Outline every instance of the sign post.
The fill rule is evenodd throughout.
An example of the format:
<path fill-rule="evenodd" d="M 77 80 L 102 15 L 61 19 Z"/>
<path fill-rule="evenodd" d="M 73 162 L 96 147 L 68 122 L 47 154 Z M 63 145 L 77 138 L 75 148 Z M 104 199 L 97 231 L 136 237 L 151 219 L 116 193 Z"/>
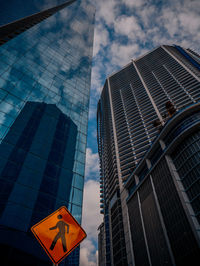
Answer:
<path fill-rule="evenodd" d="M 52 261 L 54 266 L 57 266 L 59 262 L 60 262 L 67 256 L 86 238 L 86 234 L 82 227 L 78 223 L 64 205 L 54 212 L 32 227 L 31 230 L 36 238 L 39 242 L 49 257 Z"/>

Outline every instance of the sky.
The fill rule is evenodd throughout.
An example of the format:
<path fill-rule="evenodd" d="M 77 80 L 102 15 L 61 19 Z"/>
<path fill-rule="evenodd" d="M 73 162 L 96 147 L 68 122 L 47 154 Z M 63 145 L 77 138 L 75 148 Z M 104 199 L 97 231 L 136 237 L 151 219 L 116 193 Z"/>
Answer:
<path fill-rule="evenodd" d="M 200 0 L 98 0 L 81 0 L 91 2 L 96 8 L 96 15 L 94 41 L 93 56 L 93 64 L 91 82 L 91 92 L 88 131 L 88 136 L 86 158 L 85 183 L 83 205 L 83 213 L 82 226 L 88 235 L 81 245 L 80 258 L 80 266 L 97 266 L 97 260 L 98 251 L 97 243 L 97 228 L 101 224 L 103 217 L 100 213 L 99 184 L 99 163 L 96 136 L 96 111 L 97 105 L 106 77 L 119 69 L 134 59 L 163 44 L 177 44 L 186 48 L 190 48 L 200 53 L 200 21 L 199 17 L 200 11 Z M 29 15 L 29 4 L 35 5 L 35 12 L 38 12 L 41 5 L 41 0 L 4 0 L 0 0 L 0 17 L 2 18 L 1 10 L 6 13 L 5 19 L 12 16 L 12 20 L 18 19 L 17 12 L 11 8 L 14 2 L 25 15 Z M 42 0 L 43 4 L 44 9 L 62 2 L 64 0 Z M 62 16 L 63 21 L 67 18 Z M 3 25 L 6 21 L 1 20 Z"/>
<path fill-rule="evenodd" d="M 96 16 L 94 42 L 90 105 L 88 135 L 86 165 L 86 172 L 83 205 L 83 220 L 82 224 L 88 234 L 87 238 L 81 245 L 81 253 L 80 266 L 97 266 L 97 241 L 98 227 L 102 221 L 103 217 L 100 213 L 99 192 L 99 174 L 98 170 L 99 166 L 96 136 L 96 111 L 97 105 L 106 77 L 130 62 L 132 58 L 133 60 L 153 49 L 163 44 L 171 45 L 176 44 L 180 45 L 186 48 L 190 48 L 199 53 L 200 53 L 200 0 L 195 0 L 118 0 L 90 0 L 96 6 Z"/>

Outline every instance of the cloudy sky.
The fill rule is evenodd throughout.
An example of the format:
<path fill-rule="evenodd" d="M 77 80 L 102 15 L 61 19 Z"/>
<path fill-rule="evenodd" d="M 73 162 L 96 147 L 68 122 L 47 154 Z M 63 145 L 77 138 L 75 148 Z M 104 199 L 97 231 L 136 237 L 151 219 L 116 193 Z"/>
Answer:
<path fill-rule="evenodd" d="M 92 79 L 89 120 L 86 170 L 83 209 L 83 220 L 82 225 L 88 235 L 87 239 L 81 244 L 81 266 L 97 266 L 97 229 L 101 222 L 103 217 L 99 212 L 99 168 L 96 137 L 96 108 L 106 76 L 119 69 L 132 60 L 162 44 L 178 44 L 184 47 L 193 49 L 200 53 L 200 21 L 199 17 L 200 11 L 200 0 L 81 0 L 92 2 L 96 8 L 96 17 L 94 41 Z M 38 12 L 37 7 L 41 8 L 41 2 L 44 9 L 62 2 L 64 0 L 30 0 L 26 1 L 18 0 L 0 0 L 0 25 L 19 18 L 19 13 L 28 16 L 33 10 L 29 7 L 30 3 L 35 4 L 35 12 Z M 18 8 L 16 11 L 16 4 Z M 63 20 L 67 18 L 62 17 Z"/>
<path fill-rule="evenodd" d="M 93 59 L 92 81 L 90 107 L 87 156 L 86 169 L 86 176 L 83 211 L 83 226 L 88 233 L 88 237 L 81 246 L 81 266 L 93 266 L 97 265 L 97 228 L 102 221 L 102 217 L 99 213 L 99 190 L 98 159 L 96 139 L 96 107 L 106 76 L 119 69 L 124 65 L 130 62 L 131 58 L 135 59 L 141 55 L 162 44 L 178 44 L 186 48 L 190 48 L 200 53 L 200 0 L 132 0 L 90 0 L 96 5 L 96 16 Z"/>

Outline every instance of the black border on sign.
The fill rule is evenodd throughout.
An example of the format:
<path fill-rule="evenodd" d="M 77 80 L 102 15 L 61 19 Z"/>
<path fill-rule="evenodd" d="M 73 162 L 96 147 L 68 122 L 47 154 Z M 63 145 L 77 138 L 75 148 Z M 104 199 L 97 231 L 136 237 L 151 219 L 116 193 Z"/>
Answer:
<path fill-rule="evenodd" d="M 86 232 L 84 230 L 81 226 L 72 215 L 68 210 L 66 207 L 67 206 L 63 206 L 61 207 L 51 214 L 49 215 L 45 218 L 33 226 L 31 228 L 32 233 L 33 233 L 36 238 L 47 254 L 54 264 L 58 264 L 59 263 L 73 251 L 87 236 Z M 61 209 L 64 208 L 71 217 L 75 222 L 81 229 L 84 232 L 85 236 L 82 240 L 77 243 L 73 248 L 66 253 L 65 252 L 64 256 L 57 261 L 55 261 L 51 255 L 48 250 L 43 244 L 40 239 L 37 235 L 35 231 L 34 230 L 35 226 L 36 227 L 44 221 L 46 220 L 57 212 Z"/>

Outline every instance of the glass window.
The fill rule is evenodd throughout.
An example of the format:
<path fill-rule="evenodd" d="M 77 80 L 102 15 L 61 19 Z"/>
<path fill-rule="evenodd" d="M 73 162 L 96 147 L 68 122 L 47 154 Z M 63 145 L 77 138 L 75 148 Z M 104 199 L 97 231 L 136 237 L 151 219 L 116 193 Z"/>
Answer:
<path fill-rule="evenodd" d="M 40 170 L 44 169 L 46 162 L 47 161 L 43 160 L 40 158 L 29 153 L 26 157 L 25 162 L 24 160 L 24 165 L 32 169 L 42 169 Z"/>
<path fill-rule="evenodd" d="M 86 146 L 86 144 L 81 142 L 79 142 L 78 145 L 78 150 L 82 152 L 85 152 Z"/>
<path fill-rule="evenodd" d="M 23 185 L 38 190 L 40 186 L 42 177 L 43 175 L 43 171 L 45 170 L 41 169 L 37 168 L 38 169 L 31 169 L 25 166 L 23 166 L 18 177 L 18 182 Z"/>
<path fill-rule="evenodd" d="M 8 69 L 9 65 L 6 63 L 5 62 L 1 61 L 1 64 L 0 64 L 0 75 L 3 73 Z M 2 60 L 2 59 L 1 59 Z"/>
<path fill-rule="evenodd" d="M 8 127 L 7 127 L 4 125 L 0 124 L 0 139 L 2 139 L 7 131 Z"/>
<path fill-rule="evenodd" d="M 33 208 L 37 195 L 36 191 L 30 188 L 28 188 L 20 184 L 16 183 L 9 198 L 10 201 L 20 204 L 22 204 L 27 207 L 29 208 Z"/>
<path fill-rule="evenodd" d="M 85 163 L 85 153 L 79 152 L 77 154 L 77 160 L 82 163 Z"/>
<path fill-rule="evenodd" d="M 6 206 L 6 211 L 3 216 L 2 219 L 2 224 L 5 224 L 6 226 L 14 228 L 19 230 L 23 232 L 28 230 L 29 229 L 29 225 L 32 213 L 32 210 L 26 207 L 24 207 L 21 205 L 17 204 L 14 202 L 9 202 L 11 203 Z"/>
<path fill-rule="evenodd" d="M 1 101 L 5 98 L 8 93 L 7 91 L 0 89 L 0 101 Z"/>
<path fill-rule="evenodd" d="M 76 163 L 75 161 L 76 169 L 75 167 L 75 172 L 79 174 L 79 175 L 83 175 L 84 174 L 85 166 L 84 164 L 80 163 L 77 161 Z"/>
<path fill-rule="evenodd" d="M 69 201 L 71 201 L 70 199 L 70 195 L 72 190 L 73 174 L 73 172 L 69 170 L 62 168 L 61 169 L 59 180 L 59 185 L 58 192 L 59 198 Z"/>
<path fill-rule="evenodd" d="M 73 216 L 77 221 L 80 225 L 81 222 L 81 218 L 82 208 L 81 207 L 74 204 L 72 204 L 72 208 L 71 212 Z"/>
<path fill-rule="evenodd" d="M 76 188 L 73 188 L 73 203 L 77 204 L 78 205 L 82 206 L 83 191 Z"/>
<path fill-rule="evenodd" d="M 82 190 L 83 189 L 84 181 L 84 177 L 80 175 L 76 174 L 74 174 L 74 184 L 73 185 L 77 188 Z"/>
<path fill-rule="evenodd" d="M 15 86 L 16 87 L 13 87 L 11 92 L 12 92 L 13 95 L 18 97 L 19 99 L 24 100 L 26 99 L 28 94 L 29 94 L 28 85 L 22 81 L 18 82 Z M 7 87 L 6 89 L 9 91 L 9 90 Z"/>
<path fill-rule="evenodd" d="M 21 109 L 25 103 L 18 98 L 13 95 L 9 94 L 8 93 L 4 100 L 9 103 L 15 106 L 16 106 Z"/>
<path fill-rule="evenodd" d="M 13 121 L 13 117 L 10 116 L 5 113 L 0 112 L 0 124 L 3 124 L 5 126 L 10 127 Z"/>

